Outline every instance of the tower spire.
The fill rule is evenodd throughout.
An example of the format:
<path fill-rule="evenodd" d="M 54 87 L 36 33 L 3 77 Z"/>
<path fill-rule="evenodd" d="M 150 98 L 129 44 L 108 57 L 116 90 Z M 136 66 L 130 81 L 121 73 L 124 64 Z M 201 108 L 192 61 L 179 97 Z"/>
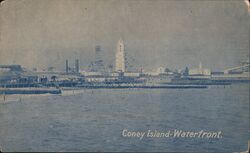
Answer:
<path fill-rule="evenodd" d="M 125 60 L 124 47 L 124 43 L 122 39 L 123 38 L 120 38 L 117 45 L 116 60 L 115 67 L 115 71 L 118 72 L 125 72 Z"/>

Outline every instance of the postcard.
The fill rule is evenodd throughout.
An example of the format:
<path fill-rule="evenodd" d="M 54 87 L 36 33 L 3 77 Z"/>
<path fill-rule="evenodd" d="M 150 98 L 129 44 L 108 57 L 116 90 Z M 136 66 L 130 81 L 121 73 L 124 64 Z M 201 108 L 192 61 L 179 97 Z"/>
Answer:
<path fill-rule="evenodd" d="M 250 63 L 249 56 L 249 21 L 250 9 L 248 0 L 206 0 L 202 1 L 194 0 L 179 1 L 175 0 L 3 0 L 0 6 L 0 152 L 7 152 L 178 152 L 245 153 L 249 151 L 249 137 L 250 133 L 249 120 Z"/>

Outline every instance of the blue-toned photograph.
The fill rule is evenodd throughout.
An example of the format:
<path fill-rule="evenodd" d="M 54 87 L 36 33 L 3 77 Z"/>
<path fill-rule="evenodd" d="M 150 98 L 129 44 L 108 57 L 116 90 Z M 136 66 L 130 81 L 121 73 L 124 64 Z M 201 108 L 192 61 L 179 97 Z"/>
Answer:
<path fill-rule="evenodd" d="M 248 153 L 250 142 L 249 112 L 250 72 L 249 46 L 250 8 L 248 0 L 187 0 L 183 1 L 175 0 L 5 0 L 0 3 L 0 152 L 155 152 L 178 153 L 182 152 L 197 153 L 209 152 L 214 153 Z"/>

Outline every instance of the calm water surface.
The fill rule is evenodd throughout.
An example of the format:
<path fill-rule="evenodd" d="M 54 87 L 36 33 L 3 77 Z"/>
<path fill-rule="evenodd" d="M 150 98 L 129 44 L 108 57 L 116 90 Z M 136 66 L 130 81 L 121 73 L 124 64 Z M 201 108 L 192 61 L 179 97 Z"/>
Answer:
<path fill-rule="evenodd" d="M 221 86 L 216 86 L 205 89 L 102 89 L 74 91 L 69 91 L 62 95 L 48 95 L 32 96 L 16 95 L 7 97 L 7 101 L 3 102 L 3 98 L 1 96 L 0 105 L 0 144 L 3 151 L 111 151 L 162 151 L 166 152 L 177 151 L 197 151 L 228 152 L 243 151 L 247 150 L 247 146 L 249 125 L 249 84 L 242 84 L 225 87 Z M 175 129 L 189 131 L 198 131 L 202 130 L 211 131 L 222 131 L 222 138 L 218 139 L 184 138 L 148 138 L 146 137 L 141 140 L 138 138 L 128 138 L 122 136 L 122 129 L 127 129 L 133 131 L 141 131 L 154 130 L 163 131 Z"/>

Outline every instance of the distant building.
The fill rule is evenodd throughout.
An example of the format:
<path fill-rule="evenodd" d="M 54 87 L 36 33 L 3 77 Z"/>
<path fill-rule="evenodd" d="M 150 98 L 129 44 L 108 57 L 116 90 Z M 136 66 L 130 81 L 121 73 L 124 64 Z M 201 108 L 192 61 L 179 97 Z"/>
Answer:
<path fill-rule="evenodd" d="M 77 58 L 75 61 L 75 72 L 78 73 L 79 73 L 79 68 L 80 70 L 79 64 L 79 60 Z"/>
<path fill-rule="evenodd" d="M 3 72 L 10 71 L 23 71 L 20 65 L 0 65 L 0 72 L 3 71 Z"/>
<path fill-rule="evenodd" d="M 66 74 L 75 73 L 79 73 L 80 72 L 80 68 L 79 59 L 77 59 L 76 58 L 74 67 L 70 67 L 69 65 L 69 61 L 67 60 L 66 59 L 65 68 Z"/>
<path fill-rule="evenodd" d="M 90 63 L 92 64 L 89 65 L 89 71 L 94 72 L 98 72 L 105 73 L 106 69 L 105 71 L 105 66 L 103 61 L 102 58 L 103 54 L 102 56 L 102 49 L 100 45 L 96 45 L 95 48 L 95 61 Z"/>
<path fill-rule="evenodd" d="M 191 75 L 202 75 L 207 76 L 211 75 L 211 71 L 212 70 L 203 68 L 201 63 L 200 62 L 199 68 L 191 69 L 189 70 L 188 74 Z"/>
<path fill-rule="evenodd" d="M 140 73 L 136 72 L 125 72 L 124 75 L 126 77 L 140 77 Z"/>
<path fill-rule="evenodd" d="M 100 72 L 82 72 L 81 74 L 87 77 L 89 76 L 94 77 L 99 77 L 104 75 Z"/>
<path fill-rule="evenodd" d="M 88 82 L 104 82 L 105 80 L 105 78 L 101 72 L 84 72 L 81 74 L 85 77 L 85 81 Z"/>
<path fill-rule="evenodd" d="M 124 48 L 124 44 L 122 39 L 120 39 L 117 46 L 116 58 L 115 69 L 116 72 L 125 72 L 125 57 Z"/>
<path fill-rule="evenodd" d="M 48 67 L 47 71 L 52 72 L 54 71 L 54 67 L 50 66 L 51 67 Z"/>
<path fill-rule="evenodd" d="M 157 69 L 157 73 L 160 74 L 165 72 L 165 68 L 164 67 L 160 67 L 158 68 Z"/>
<path fill-rule="evenodd" d="M 37 80 L 37 75 L 33 73 L 34 72 L 22 68 L 21 65 L 0 65 L 0 84 L 17 83 L 25 83 L 36 82 Z"/>
<path fill-rule="evenodd" d="M 224 70 L 224 74 L 234 74 L 249 73 L 250 71 L 250 61 L 244 61 L 246 62 L 242 62 L 242 64 L 238 66 L 230 68 Z"/>
<path fill-rule="evenodd" d="M 189 70 L 187 66 L 183 72 L 183 75 L 186 76 L 190 75 L 189 74 Z"/>

